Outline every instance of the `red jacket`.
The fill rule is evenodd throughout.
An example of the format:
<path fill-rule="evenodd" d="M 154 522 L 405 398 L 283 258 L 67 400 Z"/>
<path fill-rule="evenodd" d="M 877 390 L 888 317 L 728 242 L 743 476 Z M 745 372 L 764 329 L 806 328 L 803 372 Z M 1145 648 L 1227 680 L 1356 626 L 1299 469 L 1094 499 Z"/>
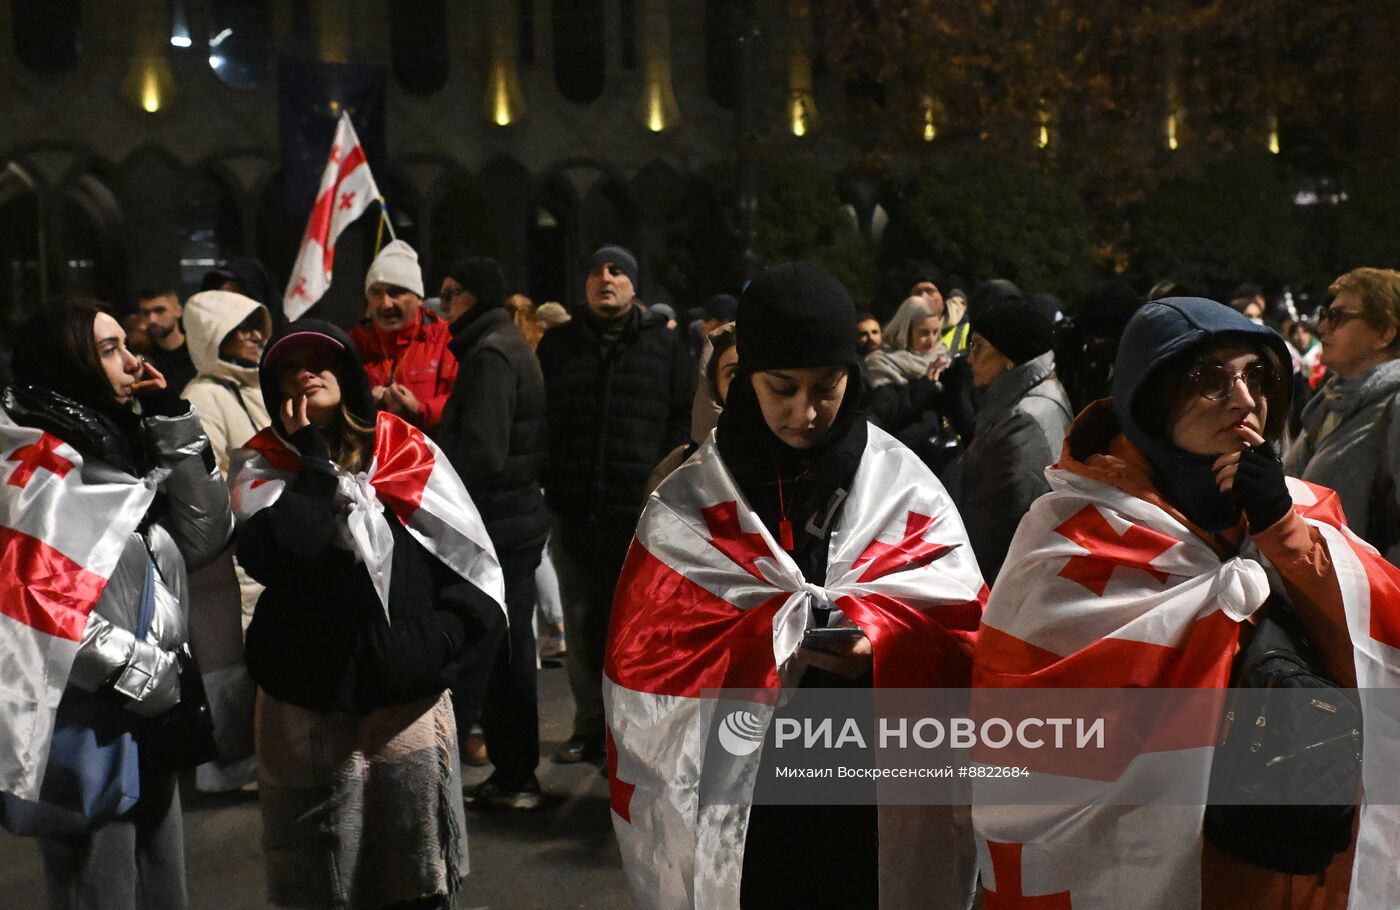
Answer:
<path fill-rule="evenodd" d="M 420 425 L 431 432 L 438 424 L 458 371 L 458 362 L 446 346 L 451 337 L 448 324 L 429 310 L 420 308 L 418 318 L 413 324 L 393 333 L 381 332 L 370 319 L 355 325 L 350 334 L 363 361 L 372 388 L 396 382 L 403 384 L 416 396 L 422 409 Z"/>

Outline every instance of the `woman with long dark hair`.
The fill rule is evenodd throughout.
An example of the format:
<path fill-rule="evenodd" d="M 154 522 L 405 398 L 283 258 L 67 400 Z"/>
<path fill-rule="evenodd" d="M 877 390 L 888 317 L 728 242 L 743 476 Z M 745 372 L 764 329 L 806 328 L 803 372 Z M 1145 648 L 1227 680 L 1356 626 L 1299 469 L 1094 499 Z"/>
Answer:
<path fill-rule="evenodd" d="M 196 414 L 175 396 L 150 396 L 166 388 L 163 375 L 129 351 L 119 322 L 95 300 L 69 299 L 47 306 L 25 322 L 17 334 L 13 386 L 4 391 L 3 435 L 9 472 L 3 484 L 4 561 L 18 590 L 6 592 L 6 601 L 33 606 L 48 622 L 31 613 L 7 644 L 34 630 L 53 629 L 57 638 L 76 616 L 74 651 L 55 645 L 48 656 L 67 654 L 72 669 L 49 664 L 61 687 L 95 694 L 112 710 L 149 720 L 176 706 L 181 698 L 179 657 L 188 639 L 189 602 L 186 571 L 210 560 L 226 547 L 232 528 L 228 494 Z M 139 797 L 133 809 L 85 833 L 39 838 L 51 908 L 142 910 L 186 907 L 182 826 L 175 771 L 156 769 L 157 742 L 142 748 Z M 23 703 L 25 656 L 0 648 L 11 706 Z M 44 754 L 48 745 L 35 742 L 33 754 Z M 41 725 L 13 734 L 23 739 Z"/>

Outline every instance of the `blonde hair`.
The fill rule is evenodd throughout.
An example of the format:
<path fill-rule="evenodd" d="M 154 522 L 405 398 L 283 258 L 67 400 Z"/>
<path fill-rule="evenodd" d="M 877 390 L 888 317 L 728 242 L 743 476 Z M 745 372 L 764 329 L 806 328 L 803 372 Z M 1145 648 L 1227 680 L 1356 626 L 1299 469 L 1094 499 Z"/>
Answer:
<path fill-rule="evenodd" d="M 920 296 L 912 296 L 905 299 L 883 331 L 885 343 L 892 350 L 910 350 L 910 335 L 913 329 L 925 319 L 936 315 L 924 297 Z"/>
<path fill-rule="evenodd" d="M 1365 322 L 1378 332 L 1382 332 L 1387 328 L 1396 328 L 1396 334 L 1387 349 L 1392 353 L 1400 351 L 1400 271 L 1362 267 L 1339 276 L 1328 288 L 1330 294 L 1335 295 L 1345 291 L 1353 293 L 1360 299 L 1362 316 Z"/>
<path fill-rule="evenodd" d="M 536 347 L 543 334 L 543 330 L 536 320 L 536 308 L 531 299 L 522 294 L 513 294 L 505 299 L 504 306 L 513 313 L 513 322 L 533 351 Z"/>

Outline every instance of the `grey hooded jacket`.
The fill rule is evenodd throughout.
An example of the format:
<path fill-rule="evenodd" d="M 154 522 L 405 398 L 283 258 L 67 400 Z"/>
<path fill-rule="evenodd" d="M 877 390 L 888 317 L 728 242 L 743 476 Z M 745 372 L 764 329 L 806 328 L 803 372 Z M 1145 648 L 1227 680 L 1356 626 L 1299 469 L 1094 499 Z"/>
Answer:
<path fill-rule="evenodd" d="M 1004 372 L 988 386 L 976 418 L 975 439 L 963 453 L 950 478 L 949 487 L 965 525 L 983 577 L 991 584 L 999 571 L 1020 520 L 1037 497 L 1050 489 L 1044 475 L 1045 468 L 1057 461 L 1073 414 L 1067 395 L 1054 373 L 1054 352 L 1048 352 Z"/>
<path fill-rule="evenodd" d="M 1372 531 L 1373 493 L 1387 471 L 1392 478 L 1400 478 L 1400 358 L 1378 365 L 1351 384 L 1333 375 L 1303 410 L 1303 434 L 1290 446 L 1285 459 L 1285 473 L 1333 489 L 1339 494 L 1347 522 L 1355 532 L 1370 539 L 1376 536 Z M 1387 545 L 1386 557 L 1392 564 L 1400 565 L 1400 541 L 1378 541 Z"/>

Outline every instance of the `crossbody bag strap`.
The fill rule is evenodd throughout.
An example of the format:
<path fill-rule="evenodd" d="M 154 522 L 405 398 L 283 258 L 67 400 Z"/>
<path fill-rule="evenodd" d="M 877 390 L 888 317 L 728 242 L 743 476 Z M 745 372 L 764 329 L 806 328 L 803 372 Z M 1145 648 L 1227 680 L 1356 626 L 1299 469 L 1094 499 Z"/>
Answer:
<path fill-rule="evenodd" d="M 241 387 L 232 381 L 221 378 L 211 377 L 218 384 L 231 392 L 250 423 L 254 435 L 256 435 L 261 429 L 255 420 L 241 394 Z"/>

